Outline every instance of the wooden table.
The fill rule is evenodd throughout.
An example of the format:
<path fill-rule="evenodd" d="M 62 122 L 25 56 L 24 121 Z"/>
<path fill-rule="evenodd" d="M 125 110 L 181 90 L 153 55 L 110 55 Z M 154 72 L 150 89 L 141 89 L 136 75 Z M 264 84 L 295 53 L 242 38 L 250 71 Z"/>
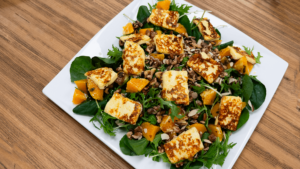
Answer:
<path fill-rule="evenodd" d="M 42 89 L 93 36 L 120 11 L 132 1 L 130 0 L 113 0 L 107 1 L 91 0 L 0 0 L 0 7 L 0 103 L 0 168 L 133 168 L 67 114 L 41 93 Z M 300 0 L 187 0 L 201 8 L 211 10 L 213 14 L 229 23 L 245 33 L 269 49 L 289 63 L 288 69 L 272 101 L 242 153 L 233 168 L 299 168 L 300 164 L 300 71 Z"/>

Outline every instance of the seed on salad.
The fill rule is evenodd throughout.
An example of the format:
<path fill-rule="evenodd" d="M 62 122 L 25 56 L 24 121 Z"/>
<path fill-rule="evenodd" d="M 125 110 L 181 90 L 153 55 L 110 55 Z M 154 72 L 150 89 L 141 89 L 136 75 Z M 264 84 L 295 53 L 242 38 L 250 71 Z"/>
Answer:
<path fill-rule="evenodd" d="M 207 139 L 203 139 L 203 142 L 210 144 L 212 144 L 212 142 L 211 141 Z"/>
<path fill-rule="evenodd" d="M 164 133 L 162 134 L 161 135 L 161 139 L 164 140 L 168 140 L 170 138 L 168 134 Z"/>
<path fill-rule="evenodd" d="M 191 111 L 190 111 L 188 115 L 190 117 L 194 116 L 196 113 L 197 115 L 197 113 L 199 109 L 195 109 Z"/>
<path fill-rule="evenodd" d="M 205 124 L 205 121 L 200 121 L 201 124 Z"/>

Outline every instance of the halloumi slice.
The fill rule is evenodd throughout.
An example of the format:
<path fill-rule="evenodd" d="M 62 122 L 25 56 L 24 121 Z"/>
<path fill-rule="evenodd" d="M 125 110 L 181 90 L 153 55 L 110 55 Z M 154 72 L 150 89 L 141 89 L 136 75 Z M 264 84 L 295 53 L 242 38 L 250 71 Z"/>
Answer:
<path fill-rule="evenodd" d="M 162 80 L 162 87 L 163 87 L 161 95 L 162 97 L 163 98 L 169 101 L 175 101 L 176 105 L 177 104 L 189 105 L 189 99 L 188 80 L 188 76 L 187 71 L 179 71 L 171 70 L 163 73 Z"/>
<path fill-rule="evenodd" d="M 136 43 L 140 45 L 143 44 L 149 43 L 151 40 L 151 38 L 149 36 L 141 34 L 133 34 L 129 35 L 120 37 L 120 40 L 124 42 L 129 41 L 131 41 Z"/>
<path fill-rule="evenodd" d="M 160 9 L 153 9 L 151 14 L 148 19 L 151 23 L 157 26 L 160 26 L 167 29 L 174 30 L 175 30 L 179 19 L 179 13 L 176 11 L 172 11 Z"/>
<path fill-rule="evenodd" d="M 213 59 L 204 52 L 199 53 L 201 54 L 195 54 L 188 60 L 187 65 L 193 69 L 196 73 L 200 75 L 209 83 L 213 83 L 221 73 L 224 70 L 220 63 L 219 63 Z"/>
<path fill-rule="evenodd" d="M 126 74 L 133 75 L 139 75 L 144 71 L 145 63 L 145 53 L 141 46 L 131 41 L 126 41 L 122 56 L 123 60 L 123 70 Z"/>
<path fill-rule="evenodd" d="M 166 35 L 162 34 L 160 35 L 156 35 L 154 39 L 154 40 L 156 47 L 157 52 L 165 54 L 176 54 L 178 55 L 184 53 L 183 46 L 183 37 L 178 37 L 174 35 Z"/>
<path fill-rule="evenodd" d="M 250 57 L 250 54 L 249 56 L 247 52 L 238 47 L 234 46 L 228 46 L 229 50 L 230 48 L 230 53 L 232 57 L 234 60 L 238 60 L 244 56 L 248 59 L 246 60 L 252 64 L 256 64 L 256 62 L 253 54 L 252 53 Z"/>
<path fill-rule="evenodd" d="M 215 41 L 220 39 L 220 36 L 216 31 L 208 19 L 204 18 L 204 20 L 203 18 L 199 24 L 200 19 L 194 19 L 193 22 L 197 25 L 198 25 L 199 30 L 204 38 L 204 40 L 209 41 Z"/>
<path fill-rule="evenodd" d="M 242 109 L 242 100 L 240 97 L 234 96 L 223 96 L 221 100 L 219 112 L 218 123 L 222 128 L 225 128 L 234 131 L 238 128 L 237 127 L 240 117 Z"/>
<path fill-rule="evenodd" d="M 182 160 L 189 159 L 193 158 L 195 154 L 203 149 L 204 147 L 199 134 L 198 130 L 194 127 L 192 127 L 192 128 L 180 134 L 180 135 L 164 145 L 164 148 L 167 155 L 171 163 L 176 163 Z"/>
<path fill-rule="evenodd" d="M 123 121 L 127 122 L 133 125 L 135 125 L 137 120 L 138 120 L 139 116 L 142 111 L 142 105 L 138 102 L 125 97 L 118 93 L 114 93 L 114 94 L 110 100 L 107 103 L 105 107 L 104 112 Z"/>
<path fill-rule="evenodd" d="M 114 72 L 112 68 L 104 67 L 90 71 L 86 72 L 85 75 L 86 76 L 94 82 L 99 88 L 100 89 L 104 89 L 111 84 L 116 80 L 118 76 L 116 72 Z"/>

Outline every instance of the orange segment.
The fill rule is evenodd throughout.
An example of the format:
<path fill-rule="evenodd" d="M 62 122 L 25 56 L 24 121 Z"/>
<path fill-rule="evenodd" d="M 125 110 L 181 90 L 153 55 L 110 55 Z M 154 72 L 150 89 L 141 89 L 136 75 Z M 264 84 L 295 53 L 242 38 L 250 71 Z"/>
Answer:
<path fill-rule="evenodd" d="M 133 78 L 127 82 L 126 92 L 133 93 L 140 92 L 149 82 L 149 80 L 140 78 Z"/>
<path fill-rule="evenodd" d="M 178 32 L 180 34 L 186 34 L 187 33 L 186 29 L 182 24 L 178 23 L 176 29 L 175 27 L 175 32 Z"/>
<path fill-rule="evenodd" d="M 194 127 L 199 131 L 197 132 L 202 132 L 202 134 L 207 131 L 207 130 L 204 124 L 197 123 L 193 124 L 189 126 L 186 127 L 189 129 L 193 127 Z"/>
<path fill-rule="evenodd" d="M 158 126 L 152 125 L 152 124 L 148 122 L 143 122 L 145 123 L 142 123 L 141 127 L 143 128 L 142 131 L 143 136 L 148 140 L 152 142 L 153 141 L 155 137 L 157 132 L 161 130 L 160 129 Z"/>
<path fill-rule="evenodd" d="M 219 111 L 220 103 L 219 102 L 215 104 L 211 111 L 212 116 L 216 118 L 218 115 L 217 111 L 218 112 Z"/>
<path fill-rule="evenodd" d="M 161 1 L 157 2 L 156 8 L 159 9 L 169 10 L 171 2 L 170 0 L 163 0 L 165 1 Z"/>
<path fill-rule="evenodd" d="M 77 88 L 85 93 L 87 93 L 87 79 L 81 79 L 83 80 L 74 81 L 74 82 L 77 86 Z"/>
<path fill-rule="evenodd" d="M 143 28 L 145 29 L 140 29 L 139 32 L 140 34 L 145 35 L 146 35 L 146 31 L 149 30 L 149 31 L 153 31 L 153 28 Z"/>
<path fill-rule="evenodd" d="M 160 59 L 158 60 L 163 61 L 165 57 L 165 55 L 163 54 L 159 54 L 151 53 L 150 55 L 154 57 L 155 58 Z"/>
<path fill-rule="evenodd" d="M 88 90 L 91 96 L 96 100 L 103 100 L 103 93 L 104 89 L 100 89 L 91 79 L 88 79 L 87 86 L 88 86 Z"/>
<path fill-rule="evenodd" d="M 230 52 L 230 48 L 227 47 L 227 48 L 222 49 L 219 53 L 219 54 L 221 57 L 222 58 L 226 56 L 230 56 L 231 55 Z"/>
<path fill-rule="evenodd" d="M 241 58 L 234 64 L 233 68 L 235 68 L 239 73 L 244 74 L 249 74 L 248 65 L 247 59 L 245 56 Z"/>
<path fill-rule="evenodd" d="M 223 133 L 220 125 L 217 125 L 209 124 L 208 127 L 211 131 L 209 131 L 210 134 L 214 134 L 217 138 L 218 136 L 221 142 L 223 138 Z"/>
<path fill-rule="evenodd" d="M 162 31 L 160 30 L 156 30 L 157 35 L 161 35 L 162 33 Z"/>
<path fill-rule="evenodd" d="M 86 100 L 87 99 L 85 94 L 79 90 L 77 89 L 76 88 L 74 93 L 72 102 L 75 104 L 80 104 Z"/>
<path fill-rule="evenodd" d="M 254 65 L 249 62 L 248 63 L 248 76 L 252 70 L 254 66 Z"/>
<path fill-rule="evenodd" d="M 163 118 L 160 124 L 160 128 L 163 132 L 167 133 L 165 132 L 170 132 L 172 131 L 174 126 L 175 126 L 175 123 L 172 121 L 171 116 L 163 116 Z"/>
<path fill-rule="evenodd" d="M 134 29 L 132 23 L 130 23 L 126 24 L 123 28 L 123 35 L 130 34 L 134 32 Z"/>

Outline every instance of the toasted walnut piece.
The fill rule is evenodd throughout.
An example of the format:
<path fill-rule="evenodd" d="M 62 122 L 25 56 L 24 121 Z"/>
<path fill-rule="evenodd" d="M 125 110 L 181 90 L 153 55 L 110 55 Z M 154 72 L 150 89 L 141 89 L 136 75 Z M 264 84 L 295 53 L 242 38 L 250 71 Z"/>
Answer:
<path fill-rule="evenodd" d="M 117 93 L 121 93 L 121 89 L 118 89 L 114 92 Z"/>
<path fill-rule="evenodd" d="M 105 91 L 106 94 L 109 94 L 109 88 L 106 88 Z"/>
<path fill-rule="evenodd" d="M 156 114 L 158 112 L 153 108 L 149 108 L 147 111 L 147 113 L 152 114 Z"/>
<path fill-rule="evenodd" d="M 142 132 L 138 132 L 134 133 L 134 135 L 132 135 L 132 138 L 139 140 L 142 138 Z"/>
<path fill-rule="evenodd" d="M 203 115 L 203 121 L 206 121 L 207 117 L 207 114 L 205 112 Z"/>
<path fill-rule="evenodd" d="M 123 47 L 124 46 L 124 42 L 121 40 L 119 40 L 119 46 Z"/>
<path fill-rule="evenodd" d="M 153 78 L 150 82 L 149 85 L 151 86 L 155 85 L 156 81 L 157 83 L 157 78 Z"/>
<path fill-rule="evenodd" d="M 217 137 L 213 134 L 210 134 L 208 138 L 211 142 L 215 142 L 216 138 Z"/>
<path fill-rule="evenodd" d="M 131 139 L 133 132 L 132 131 L 128 131 L 130 132 L 126 132 L 128 133 L 126 134 L 129 139 Z"/>
<path fill-rule="evenodd" d="M 156 115 L 157 123 L 161 123 L 162 120 L 162 116 L 160 115 Z"/>
<path fill-rule="evenodd" d="M 164 150 L 163 146 L 158 146 L 158 153 L 163 153 L 164 151 Z"/>
<path fill-rule="evenodd" d="M 179 168 L 183 166 L 185 164 L 182 162 L 178 163 L 175 164 L 176 168 Z"/>
<path fill-rule="evenodd" d="M 155 45 L 153 44 L 149 44 L 146 49 L 147 52 L 151 54 L 154 50 L 155 49 Z M 146 32 L 146 34 L 148 30 L 149 31 L 148 29 Z"/>
<path fill-rule="evenodd" d="M 200 100 L 196 100 L 196 104 L 199 106 L 202 106 L 203 105 L 201 101 Z"/>
<path fill-rule="evenodd" d="M 157 33 L 155 31 L 151 31 L 150 34 L 150 38 L 153 39 Z"/>
<path fill-rule="evenodd" d="M 134 129 L 134 133 L 141 132 L 142 132 L 142 128 L 143 127 L 139 126 Z"/>

